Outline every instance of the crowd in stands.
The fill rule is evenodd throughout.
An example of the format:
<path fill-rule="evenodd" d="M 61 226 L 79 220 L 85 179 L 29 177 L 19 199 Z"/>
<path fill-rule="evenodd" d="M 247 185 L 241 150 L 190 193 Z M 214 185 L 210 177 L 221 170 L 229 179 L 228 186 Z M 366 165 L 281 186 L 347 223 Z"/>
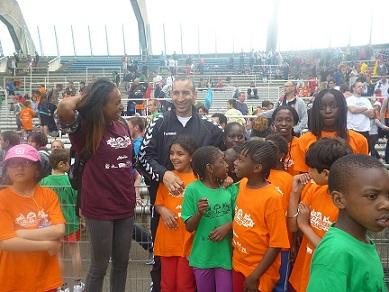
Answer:
<path fill-rule="evenodd" d="M 121 94 L 114 82 L 101 78 L 78 90 L 71 82 L 64 91 L 58 84 L 48 91 L 41 85 L 30 97 L 17 97 L 14 105 L 23 135 L 10 131 L 0 133 L 2 188 L 0 192 L 0 282 L 7 291 L 64 291 L 62 275 L 57 256 L 66 248 L 71 253 L 75 291 L 101 291 L 108 264 L 112 264 L 110 282 L 111 291 L 125 292 L 131 239 L 142 242 L 145 250 L 153 254 L 152 282 L 151 291 L 358 291 L 386 291 L 383 269 L 377 251 L 366 232 L 380 232 L 389 226 L 389 179 L 387 171 L 374 147 L 378 139 L 389 133 L 387 80 L 383 76 L 375 85 L 380 92 L 373 101 L 366 97 L 360 71 L 352 86 L 343 93 L 340 87 L 349 85 L 326 82 L 323 90 L 318 83 L 307 104 L 293 81 L 285 82 L 283 94 L 275 103 L 265 100 L 250 114 L 245 98 L 255 94 L 253 86 L 229 99 L 226 113 L 209 114 L 209 108 L 196 102 L 196 87 L 189 78 L 170 75 L 165 81 L 169 90 L 157 83 L 155 88 L 135 77 L 127 89 L 134 105 L 128 121 L 123 119 L 124 108 L 121 102 Z M 142 204 L 138 186 L 143 178 L 147 186 L 152 209 L 149 233 L 133 223 L 135 204 Z M 89 235 L 91 260 L 86 278 L 82 280 L 79 242 L 81 234 L 80 221 L 84 221 Z M 72 150 L 66 150 L 61 140 L 56 140 L 48 147 L 47 135 L 59 130 L 69 136 Z M 164 103 L 150 96 L 167 92 L 172 101 Z M 32 118 L 38 114 L 41 128 L 34 128 Z M 149 101 L 147 111 L 142 101 L 148 93 Z M 162 82 L 161 76 L 154 76 L 156 81 Z"/>

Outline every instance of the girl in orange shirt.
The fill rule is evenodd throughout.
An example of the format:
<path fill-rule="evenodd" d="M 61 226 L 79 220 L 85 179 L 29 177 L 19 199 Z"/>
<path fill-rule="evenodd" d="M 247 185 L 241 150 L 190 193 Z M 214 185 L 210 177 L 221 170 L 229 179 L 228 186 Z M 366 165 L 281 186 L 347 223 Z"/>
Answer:
<path fill-rule="evenodd" d="M 184 191 L 179 195 L 175 195 L 171 194 L 162 182 L 158 188 L 155 205 L 155 209 L 161 216 L 156 233 L 154 245 L 154 256 L 160 256 L 161 266 L 161 292 L 192 292 L 196 291 L 196 287 L 193 273 L 186 258 L 189 254 L 190 249 L 186 246 L 191 244 L 191 234 L 185 230 L 185 225 L 181 218 L 181 208 Z M 196 178 L 191 167 L 192 155 L 196 149 L 196 143 L 191 137 L 185 136 L 180 136 L 171 144 L 169 152 L 169 157 L 174 167 L 174 173 L 183 181 L 186 186 L 196 180 Z"/>
<path fill-rule="evenodd" d="M 294 136 L 293 127 L 298 123 L 299 119 L 298 114 L 294 108 L 289 106 L 280 106 L 274 110 L 272 117 L 273 123 L 273 132 L 282 135 L 286 140 L 288 144 L 288 150 L 283 160 L 283 167 L 286 171 L 292 175 L 298 174 L 298 171 L 295 170 L 295 159 L 298 142 L 297 144 L 298 138 Z"/>
<path fill-rule="evenodd" d="M 56 291 L 63 283 L 57 253 L 60 247 L 60 241 L 65 231 L 64 219 L 57 196 L 51 189 L 38 186 L 40 159 L 38 151 L 28 144 L 20 144 L 9 149 L 4 160 L 5 166 L 6 180 L 11 184 L 0 191 L 0 275 L 1 291 Z"/>
<path fill-rule="evenodd" d="M 292 185 L 293 176 L 287 172 L 283 168 L 283 163 L 284 159 L 288 152 L 288 144 L 285 138 L 279 134 L 273 134 L 266 137 L 266 140 L 273 142 L 277 147 L 277 161 L 275 166 L 271 170 L 269 175 L 268 180 L 271 184 L 279 188 L 282 193 L 283 205 L 285 212 L 287 211 Z M 287 280 L 290 273 L 289 258 L 289 249 L 283 249 L 281 252 L 281 257 L 280 278 L 274 291 L 285 291 L 284 287 L 287 287 Z M 289 238 L 291 238 L 291 234 L 289 234 Z"/>
<path fill-rule="evenodd" d="M 309 146 L 322 137 L 327 137 L 331 138 L 338 137 L 344 139 L 346 142 L 352 149 L 354 153 L 363 154 L 368 154 L 368 142 L 364 136 L 354 131 L 347 129 L 347 112 L 348 110 L 345 98 L 340 91 L 333 89 L 325 89 L 320 91 L 313 103 L 311 114 L 311 130 L 306 133 L 298 139 L 298 145 L 295 157 L 295 169 L 299 172 L 308 172 L 308 167 L 305 162 L 305 156 L 308 150 Z"/>
<path fill-rule="evenodd" d="M 282 205 L 282 195 L 275 186 L 267 182 L 271 168 L 275 166 L 277 158 L 274 144 L 267 141 L 252 140 L 244 144 L 241 152 L 235 164 L 236 173 L 239 178 L 243 178 L 239 184 L 239 191 L 236 201 L 235 214 L 233 224 L 233 244 L 234 248 L 232 260 L 233 264 L 233 292 L 253 291 L 269 292 L 273 290 L 279 278 L 280 258 L 279 253 L 282 248 L 289 248 L 289 240 L 286 226 L 285 211 Z"/>

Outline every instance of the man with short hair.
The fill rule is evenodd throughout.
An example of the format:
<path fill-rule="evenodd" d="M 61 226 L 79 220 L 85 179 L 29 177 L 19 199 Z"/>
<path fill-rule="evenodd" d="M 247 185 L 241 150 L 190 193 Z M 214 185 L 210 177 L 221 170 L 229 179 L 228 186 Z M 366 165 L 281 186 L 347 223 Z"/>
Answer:
<path fill-rule="evenodd" d="M 192 80 L 185 78 L 176 78 L 173 83 L 172 91 L 171 95 L 173 107 L 171 111 L 166 112 L 153 120 L 147 129 L 140 150 L 138 158 L 141 165 L 141 170 L 150 180 L 150 185 L 149 189 L 151 205 L 155 202 L 158 185 L 161 182 L 165 185 L 171 194 L 176 195 L 180 193 L 184 190 L 185 186 L 182 180 L 172 171 L 173 167 L 169 157 L 169 148 L 178 135 L 186 135 L 194 137 L 198 147 L 212 145 L 220 148 L 223 144 L 223 134 L 222 129 L 215 125 L 210 121 L 199 116 L 194 106 L 196 99 L 196 92 Z M 157 256 L 152 271 L 150 272 L 152 280 L 152 292 L 160 291 L 160 262 Z M 151 228 L 154 239 L 159 217 L 156 212 L 152 212 Z"/>
<path fill-rule="evenodd" d="M 347 119 L 347 128 L 356 131 L 365 136 L 368 141 L 369 138 L 370 124 L 370 120 L 374 115 L 373 107 L 369 99 L 362 96 L 363 90 L 363 83 L 358 81 L 352 85 L 353 95 L 347 98 L 346 100 L 348 108 Z"/>
<path fill-rule="evenodd" d="M 246 98 L 246 94 L 244 92 L 240 92 L 239 97 L 238 95 L 238 100 L 236 102 L 236 109 L 240 111 L 242 114 L 243 115 L 248 115 L 248 107 L 246 103 L 245 102 Z"/>

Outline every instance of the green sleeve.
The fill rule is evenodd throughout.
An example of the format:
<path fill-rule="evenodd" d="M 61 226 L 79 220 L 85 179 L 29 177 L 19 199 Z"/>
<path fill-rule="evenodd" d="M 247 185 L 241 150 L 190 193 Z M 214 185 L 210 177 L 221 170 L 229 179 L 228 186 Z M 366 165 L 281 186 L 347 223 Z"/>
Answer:
<path fill-rule="evenodd" d="M 307 290 L 309 292 L 329 292 L 327 291 L 336 292 L 343 292 L 347 291 L 347 280 L 346 275 L 335 270 L 331 266 L 325 265 L 313 265 L 311 269 L 310 278 Z"/>
<path fill-rule="evenodd" d="M 184 194 L 184 198 L 183 200 L 181 216 L 184 222 L 194 215 L 197 211 L 197 204 L 196 193 L 194 189 L 190 186 L 188 186 L 185 190 Z"/>
<path fill-rule="evenodd" d="M 239 192 L 239 182 L 238 182 L 231 185 L 227 188 L 227 191 L 229 191 L 231 195 L 231 202 L 232 210 L 234 210 L 235 209 L 236 199 Z"/>

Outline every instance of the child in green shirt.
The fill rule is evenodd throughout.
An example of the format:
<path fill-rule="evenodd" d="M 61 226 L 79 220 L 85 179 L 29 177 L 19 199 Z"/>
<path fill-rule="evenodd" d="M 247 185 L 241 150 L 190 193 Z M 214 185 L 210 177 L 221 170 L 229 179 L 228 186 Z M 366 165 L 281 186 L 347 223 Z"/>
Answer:
<path fill-rule="evenodd" d="M 181 216 L 185 223 L 187 232 L 195 232 L 192 247 L 189 258 L 189 263 L 193 270 L 197 287 L 197 291 L 221 291 L 232 292 L 232 264 L 231 229 L 233 217 L 234 204 L 236 196 L 230 190 L 223 187 L 223 182 L 227 178 L 228 170 L 228 165 L 224 158 L 224 154 L 217 148 L 213 146 L 204 146 L 195 151 L 192 157 L 192 168 L 198 179 L 186 187 L 183 202 Z"/>
<path fill-rule="evenodd" d="M 339 216 L 337 222 L 332 225 L 320 243 L 313 256 L 309 283 L 307 291 L 314 292 L 324 292 L 329 291 L 333 292 L 350 291 L 383 292 L 387 291 L 382 266 L 374 244 L 367 236 L 367 231 L 378 232 L 389 226 L 389 175 L 383 164 L 375 158 L 367 155 L 351 154 L 337 160 L 331 167 L 329 177 L 329 189 L 334 203 L 339 209 Z"/>
<path fill-rule="evenodd" d="M 81 282 L 81 262 L 79 240 L 80 242 L 80 221 L 76 213 L 75 207 L 77 199 L 77 191 L 72 188 L 68 177 L 66 173 L 69 169 L 70 155 L 69 151 L 65 149 L 56 149 L 49 155 L 49 162 L 52 169 L 52 174 L 42 179 L 40 184 L 51 188 L 58 196 L 63 214 L 66 220 L 65 233 L 63 241 L 64 248 L 61 250 L 63 254 L 65 250 L 69 250 L 71 257 L 75 281 L 75 287 L 84 287 L 84 283 Z M 60 255 L 63 260 L 64 254 Z"/>

